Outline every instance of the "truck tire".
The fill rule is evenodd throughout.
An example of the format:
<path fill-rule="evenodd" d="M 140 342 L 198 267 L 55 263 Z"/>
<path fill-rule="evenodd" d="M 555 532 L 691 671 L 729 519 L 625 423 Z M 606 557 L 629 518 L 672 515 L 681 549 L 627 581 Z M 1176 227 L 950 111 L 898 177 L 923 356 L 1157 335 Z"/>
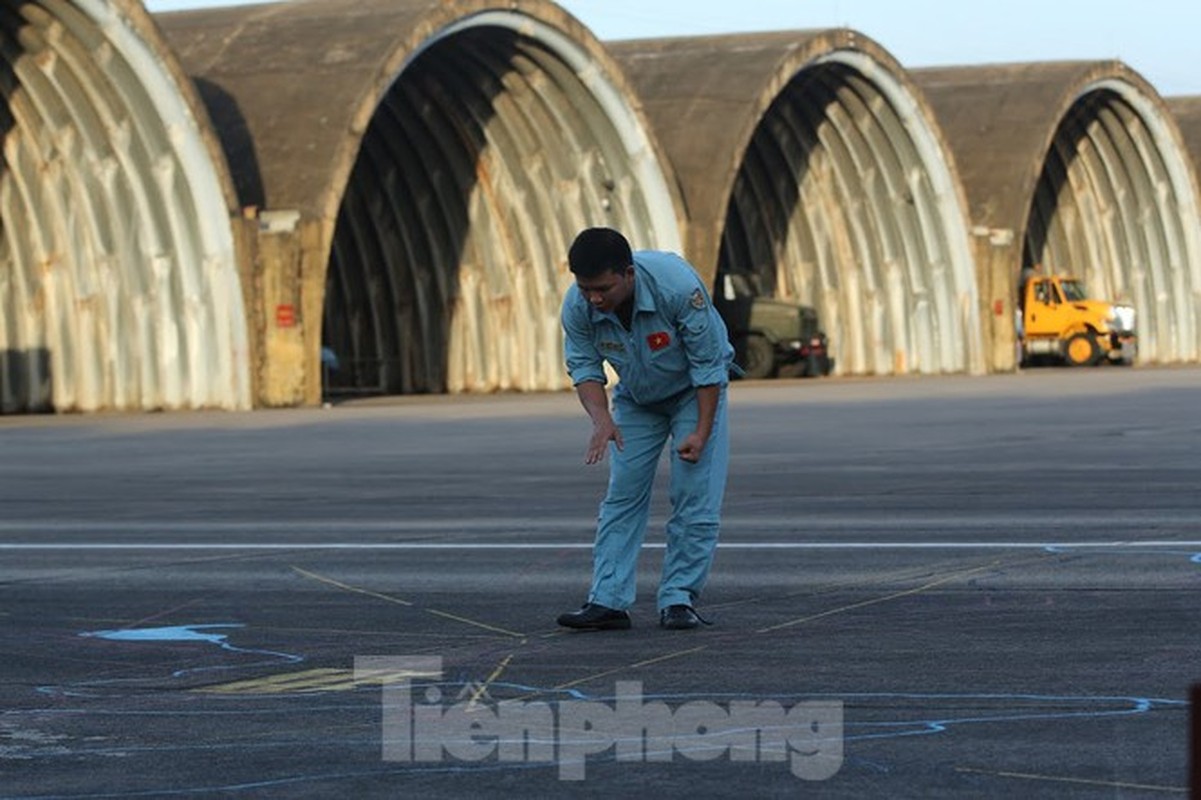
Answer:
<path fill-rule="evenodd" d="M 773 347 L 766 337 L 755 334 L 751 334 L 746 337 L 745 348 L 745 378 L 750 379 L 761 379 L 773 377 L 776 373 L 776 367 Z"/>
<path fill-rule="evenodd" d="M 1064 346 L 1064 359 L 1067 364 L 1074 367 L 1089 366 L 1096 364 L 1101 357 L 1101 351 L 1095 336 L 1091 333 L 1077 333 L 1068 338 Z"/>

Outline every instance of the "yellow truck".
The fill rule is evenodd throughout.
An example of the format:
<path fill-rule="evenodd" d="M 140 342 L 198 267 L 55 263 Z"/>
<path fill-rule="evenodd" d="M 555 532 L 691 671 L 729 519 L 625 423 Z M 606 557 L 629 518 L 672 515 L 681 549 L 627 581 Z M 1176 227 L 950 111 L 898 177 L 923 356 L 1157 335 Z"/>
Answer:
<path fill-rule="evenodd" d="M 1061 361 L 1072 366 L 1096 365 L 1106 361 L 1130 365 L 1137 355 L 1137 336 L 1135 328 L 1135 313 L 1132 307 L 1089 298 L 1082 283 L 1075 278 L 1034 274 L 1028 270 L 1022 282 L 1017 332 L 1021 364 L 1029 364 L 1044 360 Z"/>

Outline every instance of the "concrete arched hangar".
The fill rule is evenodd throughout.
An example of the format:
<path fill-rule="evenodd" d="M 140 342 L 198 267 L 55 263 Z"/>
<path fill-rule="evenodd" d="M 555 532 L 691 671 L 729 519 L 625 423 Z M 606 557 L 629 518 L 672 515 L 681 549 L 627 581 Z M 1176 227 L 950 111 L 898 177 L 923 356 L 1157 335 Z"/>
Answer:
<path fill-rule="evenodd" d="M 856 374 L 983 372 L 978 301 L 964 199 L 952 161 L 931 110 L 902 67 L 879 45 L 855 31 L 835 30 L 617 42 L 610 45 L 636 84 L 653 123 L 680 176 L 690 216 L 688 252 L 700 272 L 711 280 L 723 274 L 750 274 L 764 293 L 815 305 L 828 332 L 840 372 Z"/>
<path fill-rule="evenodd" d="M 3 166 L 0 170 L 0 412 L 195 407 L 245 408 L 251 405 L 250 348 L 239 263 L 246 263 L 229 220 L 237 205 L 222 155 L 193 87 L 140 4 L 131 0 L 50 1 L 4 5 L 0 12 L 0 123 L 3 127 Z"/>
<path fill-rule="evenodd" d="M 1177 120 L 1166 101 L 1140 76 L 1121 62 L 1072 62 L 913 70 L 911 74 L 930 100 L 952 151 L 969 201 L 975 256 L 985 314 L 990 370 L 1005 370 L 1014 367 L 1013 307 L 1020 272 L 1025 267 L 1078 275 L 1096 296 L 1134 305 L 1138 320 L 1139 358 L 1142 363 L 1194 362 L 1201 352 L 1201 222 L 1196 175 Z"/>
<path fill-rule="evenodd" d="M 332 391 L 385 393 L 554 389 L 566 386 L 558 317 L 560 299 L 569 282 L 564 255 L 577 230 L 605 223 L 627 231 L 632 240 L 667 249 L 682 249 L 680 202 L 676 183 L 624 78 L 606 50 L 578 22 L 550 2 L 312 1 L 164 15 L 161 24 L 199 86 L 227 152 L 243 205 L 258 209 L 255 308 L 263 324 L 262 403 L 284 405 L 319 400 L 323 371 Z M 320 368 L 321 347 L 337 355 L 337 369 Z"/>

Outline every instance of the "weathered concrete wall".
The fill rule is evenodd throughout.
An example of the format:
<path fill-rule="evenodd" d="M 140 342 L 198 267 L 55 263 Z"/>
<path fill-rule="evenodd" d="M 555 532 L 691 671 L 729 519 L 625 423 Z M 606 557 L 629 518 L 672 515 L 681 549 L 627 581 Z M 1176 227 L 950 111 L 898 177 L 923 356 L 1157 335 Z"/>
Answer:
<path fill-rule="evenodd" d="M 1181 132 L 1183 140 L 1196 172 L 1201 176 L 1201 96 L 1190 96 L 1186 97 L 1171 97 L 1165 98 L 1168 108 L 1174 117 Z"/>

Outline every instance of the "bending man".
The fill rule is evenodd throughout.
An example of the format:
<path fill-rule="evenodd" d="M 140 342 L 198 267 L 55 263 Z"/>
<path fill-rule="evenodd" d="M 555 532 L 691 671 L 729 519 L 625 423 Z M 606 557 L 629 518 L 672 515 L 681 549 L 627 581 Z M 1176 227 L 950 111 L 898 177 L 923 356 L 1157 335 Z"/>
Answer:
<path fill-rule="evenodd" d="M 694 609 L 710 570 L 719 534 L 720 514 L 728 467 L 727 387 L 733 356 L 726 329 L 697 273 L 683 258 L 667 252 L 632 251 L 623 234 L 608 228 L 590 228 L 577 235 L 567 258 L 576 283 L 567 291 L 562 308 L 567 367 L 580 400 L 594 425 L 584 461 L 595 465 L 611 452 L 609 485 L 600 509 L 595 545 L 592 586 L 585 606 L 557 618 L 561 626 L 584 629 L 627 629 L 632 623 L 627 609 L 634 603 L 637 562 L 648 522 L 652 485 L 661 452 L 669 438 L 673 445 L 670 487 L 671 515 L 666 526 L 666 548 L 657 599 L 661 627 L 689 630 L 704 622 Z M 610 412 L 604 367 L 606 360 L 619 377 Z"/>

